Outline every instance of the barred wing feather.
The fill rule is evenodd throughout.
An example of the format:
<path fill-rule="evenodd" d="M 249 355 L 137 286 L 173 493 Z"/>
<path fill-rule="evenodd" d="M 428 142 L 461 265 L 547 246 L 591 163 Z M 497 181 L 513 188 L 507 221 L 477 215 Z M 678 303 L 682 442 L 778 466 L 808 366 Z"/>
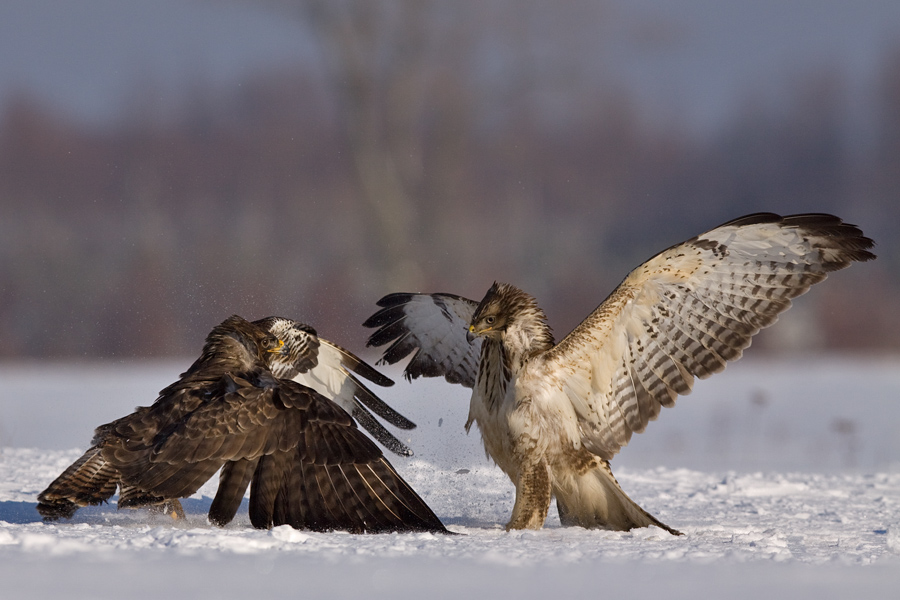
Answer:
<path fill-rule="evenodd" d="M 318 337 L 314 329 L 302 323 L 281 317 L 269 317 L 255 322 L 285 341 L 288 351 L 284 356 L 273 360 L 272 370 L 276 377 L 290 379 L 315 390 L 340 406 L 377 440 L 390 450 L 400 455 L 411 456 L 414 452 L 385 428 L 375 417 L 372 412 L 399 428 L 408 430 L 415 428 L 415 424 L 388 405 L 357 378 L 355 374 L 381 386 L 391 386 L 394 382 L 342 347 Z"/>
<path fill-rule="evenodd" d="M 470 388 L 474 387 L 480 354 L 481 340 L 476 340 L 471 344 L 466 340 L 467 327 L 479 303 L 456 295 L 439 293 L 433 294 L 395 293 L 382 298 L 377 302 L 381 309 L 364 322 L 363 326 L 377 329 L 369 338 L 367 345 L 377 347 L 388 345 L 379 363 L 394 364 L 411 355 L 411 359 L 403 372 L 408 381 L 418 377 L 444 377 L 449 383 L 458 383 Z"/>
<path fill-rule="evenodd" d="M 724 369 L 728 362 L 737 360 L 759 330 L 770 325 L 791 305 L 791 299 L 805 293 L 812 285 L 825 279 L 828 273 L 875 257 L 868 250 L 874 244 L 857 228 L 829 215 L 801 215 L 784 218 L 769 214 L 755 214 L 735 220 L 660 253 L 630 273 L 618 288 L 567 337 L 545 355 L 541 367 L 555 379 L 560 401 L 570 401 L 578 417 L 582 440 L 588 449 L 605 459 L 611 458 L 666 407 L 674 406 L 677 396 L 690 393 L 695 377 L 705 378 Z"/>

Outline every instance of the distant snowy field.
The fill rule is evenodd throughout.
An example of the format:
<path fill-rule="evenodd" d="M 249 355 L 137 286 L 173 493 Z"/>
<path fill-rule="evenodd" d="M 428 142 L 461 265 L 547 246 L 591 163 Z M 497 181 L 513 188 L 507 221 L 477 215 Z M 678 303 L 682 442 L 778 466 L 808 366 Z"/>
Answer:
<path fill-rule="evenodd" d="M 622 533 L 559 527 L 554 508 L 544 531 L 507 533 L 503 529 L 513 503 L 513 484 L 483 457 L 478 433 L 464 434 L 468 391 L 434 381 L 406 384 L 395 370 L 387 372 L 399 382 L 379 395 L 419 424 L 407 437 L 417 456 L 390 460 L 456 535 L 402 534 L 362 536 L 300 532 L 284 527 L 266 532 L 251 529 L 245 510 L 225 530 L 210 526 L 204 518 L 216 486 L 213 480 L 185 504 L 188 522 L 178 523 L 140 511 L 116 512 L 114 504 L 80 511 L 71 522 L 43 525 L 34 509 L 36 495 L 88 445 L 93 427 L 153 401 L 157 391 L 175 379 L 191 360 L 160 363 L 0 364 L 0 595 L 4 598 L 158 598 L 162 595 L 238 598 L 296 597 L 437 598 L 488 596 L 609 598 L 612 593 L 632 596 L 766 598 L 900 598 L 900 359 L 809 359 L 786 363 L 745 359 L 703 383 L 634 440 L 612 464 L 623 488 L 647 510 L 687 535 L 676 537 L 654 528 Z"/>

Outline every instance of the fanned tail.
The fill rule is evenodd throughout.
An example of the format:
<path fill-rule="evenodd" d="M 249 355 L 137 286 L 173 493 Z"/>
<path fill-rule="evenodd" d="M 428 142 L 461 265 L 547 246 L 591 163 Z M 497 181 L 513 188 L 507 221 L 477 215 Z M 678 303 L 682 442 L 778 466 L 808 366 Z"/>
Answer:
<path fill-rule="evenodd" d="M 72 517 L 79 508 L 90 505 L 97 505 L 107 500 L 115 493 L 119 480 L 119 472 L 102 457 L 100 446 L 93 446 L 58 477 L 38 496 L 37 510 L 45 520 L 49 521 Z"/>
<path fill-rule="evenodd" d="M 654 525 L 674 535 L 682 535 L 682 533 L 666 525 L 643 509 L 624 492 L 611 472 L 608 461 L 598 459 L 598 464 L 565 484 L 554 486 L 561 524 L 565 526 L 576 526 L 624 531 Z"/>

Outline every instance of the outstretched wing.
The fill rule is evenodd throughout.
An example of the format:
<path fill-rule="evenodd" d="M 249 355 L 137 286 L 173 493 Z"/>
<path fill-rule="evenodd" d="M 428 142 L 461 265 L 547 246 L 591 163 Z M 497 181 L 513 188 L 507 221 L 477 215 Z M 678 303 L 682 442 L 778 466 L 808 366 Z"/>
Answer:
<path fill-rule="evenodd" d="M 430 294 L 394 293 L 381 298 L 377 304 L 382 308 L 366 320 L 363 325 L 370 328 L 378 328 L 369 338 L 367 346 L 379 347 L 389 344 L 378 363 L 394 364 L 413 354 L 403 373 L 408 380 L 421 376 L 430 377 L 443 376 L 449 383 L 459 383 L 471 389 L 475 383 L 480 355 L 481 340 L 477 339 L 471 344 L 465 339 L 470 320 L 478 306 L 478 302 L 450 294 Z"/>
<path fill-rule="evenodd" d="M 254 527 L 264 528 L 286 524 L 296 528 L 323 531 L 341 529 L 353 532 L 420 531 L 446 532 L 437 516 L 393 468 L 373 442 L 358 430 L 344 412 L 345 421 L 333 419 L 327 405 L 335 406 L 320 396 L 310 411 L 317 416 L 309 419 L 296 447 L 260 457 L 251 478 L 250 517 Z M 292 398 L 314 392 L 292 382 L 287 382 L 279 392 L 283 402 L 293 404 Z M 322 419 L 317 415 L 324 410 Z"/>
<path fill-rule="evenodd" d="M 187 497 L 194 493 L 226 462 L 257 459 L 261 456 L 296 448 L 310 419 L 320 419 L 352 426 L 351 418 L 335 405 L 325 402 L 312 390 L 287 396 L 281 393 L 281 386 L 261 387 L 244 378 L 225 374 L 216 385 L 176 391 L 177 398 L 162 397 L 153 405 L 98 429 L 103 458 L 119 472 L 123 482 L 156 495 L 167 498 Z M 179 403 L 183 408 L 175 419 L 158 408 L 171 403 Z"/>
<path fill-rule="evenodd" d="M 295 528 L 319 530 L 345 529 L 354 532 L 421 531 L 446 532 L 439 519 L 382 455 L 378 447 L 355 427 L 340 427 L 327 422 L 312 421 L 296 450 L 284 457 L 264 456 L 254 474 L 250 502 L 251 521 L 257 528 L 288 524 Z"/>
<path fill-rule="evenodd" d="M 357 428 L 348 413 L 315 391 L 285 379 L 272 386 L 258 386 L 246 380 L 225 375 L 218 391 L 207 391 L 205 401 L 178 422 L 170 425 L 153 436 L 141 435 L 140 427 L 149 421 L 146 416 L 138 423 L 119 422 L 116 435 L 108 435 L 102 456 L 121 473 L 122 482 L 167 499 L 190 496 L 221 467 L 220 486 L 210 510 L 210 520 L 222 525 L 232 519 L 247 488 L 251 484 L 250 513 L 253 526 L 262 527 L 284 524 L 313 529 L 345 529 L 353 532 L 444 530 L 438 518 L 390 466 L 377 446 Z M 296 472 L 311 473 L 315 481 L 296 488 Z"/>
<path fill-rule="evenodd" d="M 407 430 L 415 428 L 415 424 L 388 405 L 363 384 L 353 373 L 363 376 L 383 386 L 393 385 L 393 381 L 378 372 L 349 352 L 340 347 L 320 338 L 319 360 L 318 365 L 305 373 L 298 373 L 293 380 L 312 388 L 330 398 L 353 416 L 359 424 L 388 449 L 400 455 L 411 456 L 413 451 L 381 425 L 372 413 L 376 414 L 392 425 Z"/>
<path fill-rule="evenodd" d="M 617 289 L 567 337 L 544 356 L 543 373 L 557 381 L 561 400 L 571 402 L 579 419 L 582 440 L 588 449 L 608 460 L 627 444 L 633 432 L 642 432 L 658 415 L 662 406 L 673 406 L 678 395 L 690 393 L 695 377 L 705 378 L 724 369 L 727 362 L 737 360 L 759 330 L 774 323 L 779 314 L 790 307 L 791 299 L 805 293 L 812 285 L 825 279 L 829 272 L 847 267 L 851 262 L 872 260 L 872 243 L 858 228 L 830 215 L 811 214 L 782 217 L 772 214 L 753 214 L 725 224 L 660 253 L 630 273 Z"/>
<path fill-rule="evenodd" d="M 350 464 L 312 462 L 299 450 L 290 464 L 286 479 L 275 498 L 275 505 L 271 514 L 254 510 L 255 502 L 251 493 L 251 516 L 254 526 L 261 528 L 286 524 L 295 528 L 322 531 L 341 529 L 356 533 L 369 532 L 420 531 L 447 532 L 443 525 L 426 504 L 383 457 L 364 462 L 356 461 Z M 267 472 L 257 470 L 260 475 L 260 482 Z M 263 507 L 267 503 L 255 503 Z"/>
<path fill-rule="evenodd" d="M 71 518 L 80 507 L 88 505 L 97 505 L 107 500 L 115 493 L 118 482 L 118 472 L 104 460 L 99 446 L 92 446 L 76 461 L 61 474 L 42 492 L 38 496 L 37 510 L 45 520 L 55 520 L 62 518 Z"/>
<path fill-rule="evenodd" d="M 372 412 L 399 428 L 408 430 L 415 428 L 415 424 L 388 405 L 358 379 L 355 374 L 383 387 L 393 386 L 393 381 L 376 370 L 344 348 L 318 337 L 314 329 L 302 323 L 281 317 L 270 317 L 255 322 L 284 341 L 288 351 L 271 359 L 271 369 L 277 378 L 290 379 L 309 387 L 335 402 L 356 419 L 359 424 L 388 449 L 400 455 L 412 456 L 412 450 L 387 430 L 375 417 Z"/>

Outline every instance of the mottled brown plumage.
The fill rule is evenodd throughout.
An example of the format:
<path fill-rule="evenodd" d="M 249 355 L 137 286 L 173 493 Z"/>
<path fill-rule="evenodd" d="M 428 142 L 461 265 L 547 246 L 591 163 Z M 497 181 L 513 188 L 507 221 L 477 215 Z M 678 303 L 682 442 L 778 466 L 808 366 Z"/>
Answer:
<path fill-rule="evenodd" d="M 876 258 L 869 250 L 874 245 L 858 228 L 830 215 L 811 214 L 783 217 L 766 213 L 745 216 L 665 250 L 631 272 L 611 295 L 556 346 L 544 315 L 532 297 L 514 286 L 495 282 L 480 303 L 447 294 L 392 294 L 378 301 L 382 308 L 363 324 L 375 328 L 368 345 L 387 346 L 381 360 L 390 365 L 412 354 L 405 373 L 408 378 L 439 375 L 473 389 L 467 428 L 477 423 L 487 453 L 516 484 L 516 502 L 507 528 L 541 528 L 555 495 L 562 524 L 623 530 L 652 525 L 677 533 L 643 510 L 626 495 L 613 477 L 608 461 L 666 407 L 673 406 L 678 395 L 690 393 L 695 377 L 704 378 L 724 369 L 727 362 L 737 360 L 759 330 L 774 323 L 791 302 L 833 271 Z"/>
<path fill-rule="evenodd" d="M 343 529 L 356 532 L 425 530 L 445 531 L 439 520 L 383 457 L 377 446 L 358 430 L 346 411 L 314 390 L 291 380 L 277 378 L 269 368 L 269 360 L 284 353 L 283 343 L 265 328 L 233 316 L 211 331 L 200 357 L 177 381 L 163 390 L 154 404 L 96 429 L 92 447 L 38 496 L 38 510 L 46 519 L 69 517 L 81 506 L 103 502 L 120 486 L 120 506 L 175 505 L 178 498 L 190 496 L 221 468 L 219 487 L 210 510 L 210 521 L 223 526 L 234 517 L 249 484 L 250 488 L 250 519 L 255 528 L 285 524 L 313 530 Z M 297 472 L 315 477 L 315 487 L 297 478 Z M 377 483 L 369 482 L 377 472 Z"/>

